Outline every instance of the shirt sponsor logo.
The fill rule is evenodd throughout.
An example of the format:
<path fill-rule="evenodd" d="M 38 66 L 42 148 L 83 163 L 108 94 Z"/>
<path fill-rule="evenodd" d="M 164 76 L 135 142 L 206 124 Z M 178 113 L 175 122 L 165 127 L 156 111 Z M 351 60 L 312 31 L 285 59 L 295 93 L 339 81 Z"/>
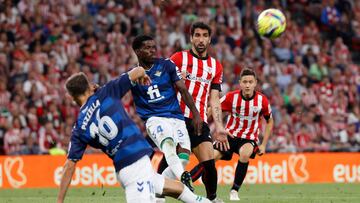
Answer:
<path fill-rule="evenodd" d="M 201 82 L 209 84 L 211 83 L 211 80 L 204 78 L 195 76 L 187 72 L 186 75 L 186 79 L 188 80 Z"/>

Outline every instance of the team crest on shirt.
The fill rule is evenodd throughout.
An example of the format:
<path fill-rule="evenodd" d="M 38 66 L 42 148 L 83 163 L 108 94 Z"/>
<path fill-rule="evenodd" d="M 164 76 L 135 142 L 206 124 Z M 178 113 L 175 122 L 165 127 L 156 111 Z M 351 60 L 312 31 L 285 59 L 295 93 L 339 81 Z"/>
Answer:
<path fill-rule="evenodd" d="M 160 77 L 162 72 L 160 71 L 156 71 L 154 75 L 158 77 Z"/>
<path fill-rule="evenodd" d="M 257 116 L 260 110 L 260 108 L 258 106 L 254 106 L 253 108 L 252 106 L 253 114 L 254 117 Z"/>
<path fill-rule="evenodd" d="M 259 113 L 257 112 L 261 109 L 259 107 L 255 106 L 253 107 L 252 108 L 252 109 L 254 113 Z"/>

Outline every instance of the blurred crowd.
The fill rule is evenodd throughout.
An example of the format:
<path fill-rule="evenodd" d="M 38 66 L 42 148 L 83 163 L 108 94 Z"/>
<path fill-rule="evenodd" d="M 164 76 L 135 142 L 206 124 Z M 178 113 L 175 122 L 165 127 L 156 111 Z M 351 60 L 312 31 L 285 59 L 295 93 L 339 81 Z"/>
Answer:
<path fill-rule="evenodd" d="M 64 0 L 60 1 L 34 0 L 0 0 L 0 154 L 14 155 L 19 154 L 48 154 L 50 149 L 67 149 L 73 123 L 78 113 L 78 108 L 64 92 L 64 82 L 70 74 L 80 71 L 85 72 L 93 82 L 101 85 L 127 71 L 137 63 L 136 57 L 131 50 L 132 39 L 139 34 L 148 34 L 156 37 L 158 57 L 168 57 L 178 50 L 190 49 L 189 38 L 189 29 L 192 22 L 202 21 L 210 24 L 213 30 L 211 55 L 220 60 L 224 68 L 223 94 L 238 87 L 239 74 L 242 68 L 247 67 L 255 69 L 259 78 L 259 89 L 270 98 L 275 124 L 273 134 L 269 142 L 268 151 L 275 152 L 332 151 L 360 151 L 360 69 L 355 60 L 358 53 L 360 41 L 360 1 L 350 0 L 326 0 L 322 1 L 310 0 L 275 0 L 271 1 L 259 0 L 137 0 Z M 258 37 L 255 30 L 256 18 L 261 11 L 269 7 L 281 9 L 287 17 L 287 29 L 281 37 L 272 41 Z M 143 130 L 144 128 L 133 107 L 131 95 L 127 94 L 123 99 L 124 107 Z"/>

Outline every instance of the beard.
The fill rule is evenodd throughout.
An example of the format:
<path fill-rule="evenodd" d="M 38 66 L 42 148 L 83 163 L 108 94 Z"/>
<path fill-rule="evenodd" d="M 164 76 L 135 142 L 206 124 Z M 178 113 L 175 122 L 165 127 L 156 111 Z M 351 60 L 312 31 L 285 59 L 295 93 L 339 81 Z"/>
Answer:
<path fill-rule="evenodd" d="M 153 55 L 152 57 L 148 57 L 145 59 L 144 60 L 145 63 L 148 64 L 153 64 L 155 61 L 156 59 Z"/>
<path fill-rule="evenodd" d="M 198 53 L 200 55 L 205 52 L 207 51 L 207 47 L 209 46 L 205 45 L 200 45 L 202 46 L 197 45 L 197 47 L 195 44 L 195 49 Z"/>

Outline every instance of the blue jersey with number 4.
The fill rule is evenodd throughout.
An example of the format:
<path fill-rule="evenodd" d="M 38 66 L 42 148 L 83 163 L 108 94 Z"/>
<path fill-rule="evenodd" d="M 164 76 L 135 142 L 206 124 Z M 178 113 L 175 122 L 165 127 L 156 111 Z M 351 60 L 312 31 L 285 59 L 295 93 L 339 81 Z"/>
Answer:
<path fill-rule="evenodd" d="M 153 67 L 148 70 L 146 70 L 146 74 L 150 77 L 152 81 L 151 85 L 145 85 L 145 86 L 137 84 L 131 88 L 132 93 L 136 107 L 137 112 L 144 121 L 151 117 L 155 116 L 159 117 L 176 118 L 184 120 L 183 114 L 180 108 L 178 98 L 177 100 L 176 91 L 174 87 L 175 82 L 181 79 L 180 73 L 177 71 L 176 66 L 171 60 L 167 59 L 160 58 L 155 60 Z"/>
<path fill-rule="evenodd" d="M 72 132 L 71 140 L 69 146 L 68 159 L 76 161 L 81 159 L 87 146 L 88 145 L 101 150 L 109 156 L 113 161 L 116 171 L 133 163 L 145 155 L 149 155 L 152 153 L 152 149 L 134 122 L 129 117 L 124 109 L 120 99 L 132 86 L 128 74 L 124 74 L 118 78 L 108 83 L 94 93 L 81 108 Z"/>

